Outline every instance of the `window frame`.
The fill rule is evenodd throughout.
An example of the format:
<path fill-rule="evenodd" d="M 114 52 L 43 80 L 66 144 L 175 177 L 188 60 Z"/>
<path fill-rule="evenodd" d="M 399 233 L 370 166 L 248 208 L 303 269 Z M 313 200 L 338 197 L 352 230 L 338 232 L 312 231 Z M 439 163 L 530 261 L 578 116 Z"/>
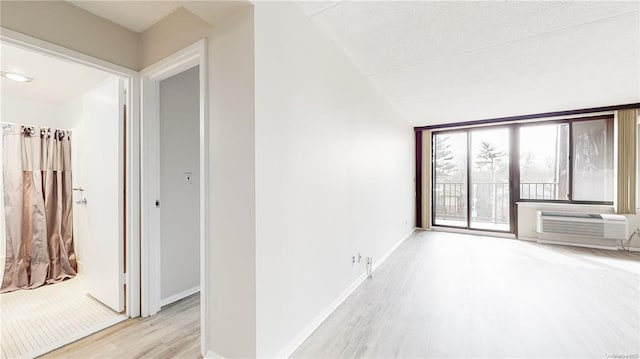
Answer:
<path fill-rule="evenodd" d="M 479 126 L 440 130 L 431 132 L 431 184 L 431 225 L 437 227 L 498 233 L 517 233 L 517 216 L 515 206 L 512 205 L 520 193 L 514 194 L 514 175 L 519 176 L 518 163 L 514 165 L 513 160 L 520 157 L 513 154 L 514 144 L 514 138 L 518 137 L 514 128 L 519 124 L 495 124 L 497 125 Z M 509 197 L 510 206 L 509 213 L 509 229 L 505 230 L 475 228 L 471 226 L 471 209 L 470 200 L 471 192 L 470 188 L 471 182 L 471 130 L 485 128 L 504 128 L 508 130 L 510 143 L 509 154 Z M 435 139 L 436 135 L 444 133 L 465 133 L 466 139 L 466 226 L 460 226 L 436 224 L 436 205 L 435 201 L 436 183 L 436 172 L 435 168 L 436 164 Z M 519 181 L 516 187 L 519 187 Z"/>
<path fill-rule="evenodd" d="M 574 163 L 573 152 L 574 148 L 573 137 L 573 124 L 577 122 L 593 121 L 598 120 L 609 120 L 614 121 L 614 114 L 601 115 L 580 117 L 545 121 L 537 121 L 526 123 L 516 124 L 517 128 L 516 135 L 512 140 L 516 141 L 517 159 L 518 163 L 516 169 L 518 176 L 517 187 L 518 191 L 517 193 L 516 202 L 550 203 L 573 204 L 602 205 L 614 205 L 613 201 L 573 200 L 573 173 Z M 519 140 L 519 129 L 524 125 L 533 124 L 554 124 L 552 123 L 561 124 L 566 123 L 569 127 L 568 139 L 569 143 L 568 193 L 569 199 L 530 199 L 522 198 L 519 190 L 520 186 L 520 180 L 519 151 L 520 147 Z M 614 183 L 616 179 L 616 174 L 614 171 Z M 614 154 L 614 165 L 616 158 Z M 615 154 L 615 144 L 613 150 Z"/>
<path fill-rule="evenodd" d="M 470 215 L 471 217 L 469 202 L 469 183 L 470 177 L 469 168 L 470 162 L 469 153 L 470 149 L 469 136 L 469 132 L 472 128 L 457 128 L 459 129 L 454 129 L 442 131 L 433 131 L 431 134 L 431 180 L 431 199 L 430 203 L 431 207 L 431 224 L 435 226 L 458 229 L 470 229 Z M 437 134 L 441 134 L 442 133 L 454 134 L 457 133 L 464 133 L 466 138 L 466 165 L 465 174 L 466 180 L 465 184 L 466 200 L 466 215 L 465 219 L 466 225 L 462 226 L 436 224 L 435 220 L 436 204 L 435 197 L 436 199 L 436 160 L 435 143 Z M 490 232 L 495 230 L 486 230 Z M 496 231 L 500 233 L 505 231 Z"/>
<path fill-rule="evenodd" d="M 431 184 L 431 222 L 431 226 L 502 233 L 517 233 L 517 202 L 559 204 L 592 205 L 613 205 L 614 201 L 573 200 L 573 123 L 580 122 L 602 120 L 609 120 L 614 121 L 614 114 L 604 114 L 560 119 L 540 119 L 535 121 L 512 123 L 500 123 L 489 125 L 462 127 L 432 130 L 431 135 Z M 469 140 L 471 131 L 480 128 L 508 128 L 510 136 L 509 180 L 510 200 L 510 230 L 477 229 L 470 226 L 469 184 L 470 178 L 470 163 L 471 157 Z M 569 199 L 527 199 L 521 198 L 520 187 L 520 131 L 521 127 L 529 125 L 555 124 L 568 124 L 569 130 L 569 166 L 568 185 Z M 448 133 L 461 133 L 466 133 L 467 137 L 467 226 L 457 226 L 436 224 L 435 197 L 436 166 L 435 139 L 436 135 Z M 615 168 L 616 155 L 614 155 L 614 168 Z M 617 176 L 614 170 L 614 183 Z M 614 154 L 616 150 L 614 141 Z"/>

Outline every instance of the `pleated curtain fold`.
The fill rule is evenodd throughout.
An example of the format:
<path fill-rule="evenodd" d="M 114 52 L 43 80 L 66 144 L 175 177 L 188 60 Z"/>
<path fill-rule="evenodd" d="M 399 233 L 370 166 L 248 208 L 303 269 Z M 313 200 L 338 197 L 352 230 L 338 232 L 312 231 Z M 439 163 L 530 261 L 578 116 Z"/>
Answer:
<path fill-rule="evenodd" d="M 21 289 L 33 288 L 49 283 L 57 282 L 76 275 L 77 266 L 73 243 L 72 222 L 72 183 L 70 131 L 8 124 L 2 124 L 3 148 L 3 186 L 6 241 L 6 253 L 4 273 L 0 293 Z"/>
<path fill-rule="evenodd" d="M 617 139 L 618 144 L 617 173 L 617 194 L 615 204 L 615 212 L 619 214 L 636 214 L 636 192 L 637 170 L 637 125 L 638 109 L 631 109 L 629 110 L 622 110 L 617 112 L 617 124 L 618 128 Z"/>

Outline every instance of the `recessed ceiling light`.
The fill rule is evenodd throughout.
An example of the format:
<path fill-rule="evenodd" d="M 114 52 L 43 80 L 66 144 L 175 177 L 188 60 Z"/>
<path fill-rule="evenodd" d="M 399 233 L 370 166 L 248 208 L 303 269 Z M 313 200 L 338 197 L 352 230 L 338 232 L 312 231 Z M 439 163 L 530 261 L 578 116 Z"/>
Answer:
<path fill-rule="evenodd" d="M 21 82 L 31 82 L 33 79 L 23 75 L 17 73 L 7 72 L 1 71 L 0 74 L 2 78 L 6 78 L 14 81 Z"/>

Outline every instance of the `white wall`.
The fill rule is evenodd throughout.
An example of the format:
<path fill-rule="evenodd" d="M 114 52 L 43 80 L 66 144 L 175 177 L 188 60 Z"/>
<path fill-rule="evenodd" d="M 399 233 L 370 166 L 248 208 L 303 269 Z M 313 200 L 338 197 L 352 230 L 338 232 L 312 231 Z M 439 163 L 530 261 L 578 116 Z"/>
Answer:
<path fill-rule="evenodd" d="M 142 69 L 183 48 L 188 45 L 208 36 L 213 31 L 213 26 L 184 8 L 179 8 L 140 34 L 141 41 L 140 46 L 140 57 Z M 208 6 L 208 3 L 202 2 L 202 5 Z"/>
<path fill-rule="evenodd" d="M 3 94 L 0 100 L 0 104 L 1 122 L 32 125 L 37 126 L 51 127 L 63 129 L 70 129 L 75 126 L 75 121 L 69 117 L 63 116 L 63 106 L 59 104 L 53 104 L 28 100 L 10 96 Z"/>
<path fill-rule="evenodd" d="M 129 30 L 112 22 L 64 1 L 1 1 L 0 6 L 0 23 L 6 28 L 111 62 L 132 69 L 139 69 L 140 34 Z"/>
<path fill-rule="evenodd" d="M 200 200 L 199 187 L 199 68 L 195 67 L 160 82 L 160 180 L 161 218 L 161 261 L 161 300 L 170 298 L 185 292 L 189 292 L 200 285 L 199 240 L 199 204 Z M 191 181 L 187 182 L 185 173 L 190 173 Z"/>
<path fill-rule="evenodd" d="M 357 252 L 378 259 L 414 229 L 414 149 L 412 127 L 358 71 L 327 37 L 318 30 L 294 2 L 255 3 L 256 218 L 257 354 L 261 358 L 288 354 L 298 343 L 293 339 L 365 272 L 364 261 L 352 267 L 351 256 Z"/>
<path fill-rule="evenodd" d="M 218 26 L 210 36 L 208 42 L 209 98 L 209 204 L 208 223 L 209 231 L 207 261 L 208 270 L 207 287 L 208 322 L 207 346 L 210 356 L 218 355 L 229 358 L 256 357 L 255 341 L 256 279 L 255 254 L 255 186 L 254 104 L 254 84 L 253 9 L 248 9 Z"/>

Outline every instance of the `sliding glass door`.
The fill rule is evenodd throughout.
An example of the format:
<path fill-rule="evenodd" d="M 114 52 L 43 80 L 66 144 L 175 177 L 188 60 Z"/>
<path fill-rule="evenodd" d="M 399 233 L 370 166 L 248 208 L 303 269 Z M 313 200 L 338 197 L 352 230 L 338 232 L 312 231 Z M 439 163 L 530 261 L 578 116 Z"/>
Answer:
<path fill-rule="evenodd" d="M 487 230 L 510 231 L 510 200 L 509 175 L 510 155 L 509 151 L 510 145 L 510 137 L 509 128 L 503 127 L 499 128 L 469 130 L 470 142 L 471 167 L 470 176 L 470 201 L 471 205 L 470 218 L 470 228 Z"/>
<path fill-rule="evenodd" d="M 435 133 L 432 140 L 433 146 L 433 225 L 442 226 L 507 232 L 511 230 L 510 219 L 510 142 L 510 129 L 506 127 L 485 129 L 475 129 Z"/>
<path fill-rule="evenodd" d="M 453 132 L 438 133 L 433 136 L 433 158 L 434 162 L 433 169 L 434 178 L 433 185 L 433 211 L 434 215 L 433 222 L 436 225 L 466 228 L 468 224 L 467 183 L 467 131 Z"/>

